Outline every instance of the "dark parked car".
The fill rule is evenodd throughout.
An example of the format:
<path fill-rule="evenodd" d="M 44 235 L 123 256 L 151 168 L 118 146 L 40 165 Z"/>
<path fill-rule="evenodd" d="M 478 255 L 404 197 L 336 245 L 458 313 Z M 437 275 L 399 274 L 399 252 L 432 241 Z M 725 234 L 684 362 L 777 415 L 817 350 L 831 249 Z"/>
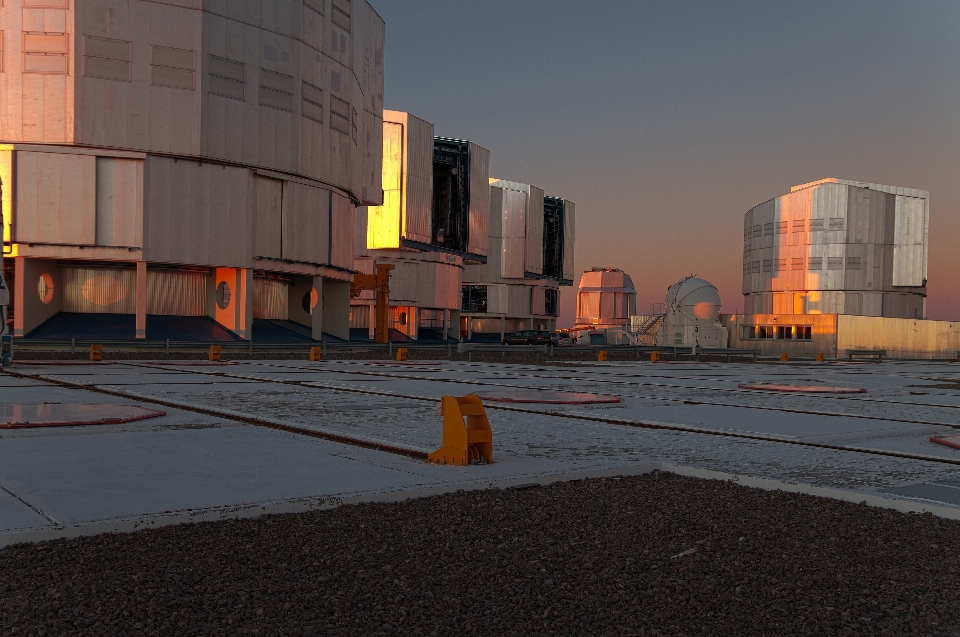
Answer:
<path fill-rule="evenodd" d="M 505 336 L 503 340 L 503 344 L 518 345 L 549 345 L 553 343 L 550 332 L 546 331 L 532 330 L 523 330 Z"/>
<path fill-rule="evenodd" d="M 554 344 L 560 346 L 569 346 L 573 344 L 572 339 L 569 333 L 561 332 L 551 332 L 551 336 L 552 336 L 554 340 Z"/>

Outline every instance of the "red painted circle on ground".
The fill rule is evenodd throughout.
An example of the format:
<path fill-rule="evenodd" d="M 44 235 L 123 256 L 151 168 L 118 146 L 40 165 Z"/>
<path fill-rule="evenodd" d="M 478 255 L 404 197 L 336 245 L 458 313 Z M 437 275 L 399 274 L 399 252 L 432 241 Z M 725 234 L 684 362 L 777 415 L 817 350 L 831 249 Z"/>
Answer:
<path fill-rule="evenodd" d="M 95 404 L 74 404 L 47 403 L 43 404 L 14 404 L 0 405 L 0 429 L 19 429 L 41 427 L 117 424 L 136 421 L 166 415 L 166 412 L 149 409 L 133 405 Z"/>

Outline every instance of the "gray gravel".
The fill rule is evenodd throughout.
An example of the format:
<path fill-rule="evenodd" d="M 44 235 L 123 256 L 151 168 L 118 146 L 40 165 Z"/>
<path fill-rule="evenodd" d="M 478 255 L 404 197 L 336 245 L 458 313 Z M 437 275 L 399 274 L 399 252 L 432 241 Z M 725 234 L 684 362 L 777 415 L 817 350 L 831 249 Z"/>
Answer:
<path fill-rule="evenodd" d="M 347 506 L 327 511 L 170 527 L 133 533 L 12 546 L 0 551 L 0 635 L 453 635 L 960 635 L 960 523 L 923 515 L 910 515 L 802 495 L 761 490 L 658 472 L 645 476 L 588 480 L 524 489 L 461 492 L 400 503 Z"/>

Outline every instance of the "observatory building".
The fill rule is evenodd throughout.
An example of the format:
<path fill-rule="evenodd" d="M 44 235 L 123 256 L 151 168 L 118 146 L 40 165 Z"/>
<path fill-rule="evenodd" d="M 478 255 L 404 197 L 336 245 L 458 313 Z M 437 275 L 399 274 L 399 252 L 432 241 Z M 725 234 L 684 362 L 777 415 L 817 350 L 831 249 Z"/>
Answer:
<path fill-rule="evenodd" d="M 576 327 L 593 327 L 598 329 L 611 328 L 621 328 L 630 324 L 630 317 L 636 314 L 636 290 L 630 276 L 620 269 L 596 267 L 582 273 L 577 293 L 576 316 Z"/>
<path fill-rule="evenodd" d="M 54 0 L 5 0 L 0 8 L 2 51 L 0 142 L 4 246 L 16 336 L 228 340 L 312 340 L 327 334 L 348 338 L 356 206 L 382 204 L 381 159 L 384 22 L 365 0 L 240 1 Z"/>
<path fill-rule="evenodd" d="M 929 195 L 927 191 L 837 179 L 826 179 L 793 187 L 790 192 L 751 209 L 744 217 L 743 287 L 745 314 L 724 316 L 732 347 L 759 348 L 763 354 L 844 356 L 855 350 L 882 350 L 891 358 L 955 358 L 960 346 L 960 330 L 955 323 L 926 320 Z"/>
<path fill-rule="evenodd" d="M 925 318 L 929 205 L 929 194 L 925 191 L 834 179 L 825 179 L 791 188 L 791 192 L 752 208 L 744 218 L 743 290 L 746 314 L 800 314 L 825 313 L 902 318 Z"/>
<path fill-rule="evenodd" d="M 709 282 L 689 275 L 669 287 L 665 301 L 665 314 L 657 335 L 657 346 L 691 346 L 713 348 L 726 348 L 728 341 L 727 329 L 719 322 L 721 300 L 717 288 Z"/>
<path fill-rule="evenodd" d="M 459 335 L 461 278 L 465 264 L 481 264 L 487 261 L 487 224 L 490 210 L 488 179 L 489 151 L 468 141 L 434 137 L 434 125 L 408 113 L 384 110 L 383 137 L 383 205 L 357 209 L 356 221 L 355 270 L 372 274 L 377 263 L 394 264 L 390 279 L 391 338 L 395 340 L 414 339 L 441 340 Z M 374 293 L 366 290 L 351 302 L 350 324 L 352 340 L 372 339 L 374 326 Z"/>
<path fill-rule="evenodd" d="M 460 335 L 470 340 L 490 340 L 499 342 L 505 333 L 526 329 L 554 330 L 559 312 L 559 287 L 572 285 L 575 220 L 575 204 L 570 200 L 544 196 L 543 190 L 532 185 L 498 179 L 490 179 L 488 188 L 490 213 L 487 227 L 489 252 L 486 264 L 466 265 L 462 279 Z"/>

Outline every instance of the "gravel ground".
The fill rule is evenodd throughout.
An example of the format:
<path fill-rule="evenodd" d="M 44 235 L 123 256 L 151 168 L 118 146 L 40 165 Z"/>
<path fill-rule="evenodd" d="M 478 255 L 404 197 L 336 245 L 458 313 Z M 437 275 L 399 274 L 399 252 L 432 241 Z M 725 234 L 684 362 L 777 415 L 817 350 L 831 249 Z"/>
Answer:
<path fill-rule="evenodd" d="M 453 635 L 960 635 L 960 523 L 928 516 L 910 515 L 807 496 L 760 490 L 657 472 L 645 476 L 588 480 L 526 489 L 461 492 L 400 503 L 347 506 L 327 511 L 198 524 L 0 549 L 0 634 L 7 635 Z"/>

